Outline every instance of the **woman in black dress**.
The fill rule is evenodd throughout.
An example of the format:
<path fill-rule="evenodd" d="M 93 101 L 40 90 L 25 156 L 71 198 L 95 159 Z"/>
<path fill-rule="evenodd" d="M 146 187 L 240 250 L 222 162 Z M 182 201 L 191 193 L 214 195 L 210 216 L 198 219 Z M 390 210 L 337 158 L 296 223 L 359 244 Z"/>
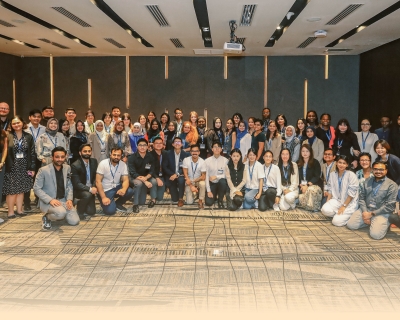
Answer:
<path fill-rule="evenodd" d="M 343 118 L 338 121 L 335 131 L 335 139 L 333 145 L 333 149 L 337 156 L 341 155 L 345 155 L 350 161 L 352 170 L 356 169 L 358 165 L 358 157 L 352 154 L 351 149 L 355 150 L 360 152 L 360 148 L 358 142 L 357 135 L 353 132 L 347 119 Z"/>
<path fill-rule="evenodd" d="M 6 195 L 6 200 L 8 207 L 8 218 L 12 219 L 16 217 L 16 215 L 23 216 L 27 215 L 23 211 L 23 205 L 24 193 L 29 192 L 33 186 L 33 177 L 36 169 L 35 166 L 35 162 L 36 158 L 34 141 L 32 135 L 24 131 L 27 127 L 25 123 L 20 116 L 15 116 L 11 121 L 10 131 L 8 134 L 8 146 L 6 162 L 6 170 L 4 180 L 3 194 Z M 16 205 L 16 211 L 14 214 L 14 205 Z"/>

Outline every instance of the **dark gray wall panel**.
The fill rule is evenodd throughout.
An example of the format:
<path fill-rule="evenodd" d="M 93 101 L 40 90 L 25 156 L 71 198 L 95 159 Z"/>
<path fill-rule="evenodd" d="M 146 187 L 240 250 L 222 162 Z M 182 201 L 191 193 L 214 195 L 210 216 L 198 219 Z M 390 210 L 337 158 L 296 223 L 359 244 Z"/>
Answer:
<path fill-rule="evenodd" d="M 0 97 L 0 101 L 9 103 L 11 109 L 13 106 L 13 91 L 12 82 L 14 78 L 15 70 L 15 66 L 16 60 L 21 58 L 6 54 L 0 53 L 0 90 L 1 94 Z"/>
<path fill-rule="evenodd" d="M 84 119 L 84 115 L 88 108 L 88 78 L 92 79 L 92 108 L 96 114 L 96 118 L 100 118 L 102 113 L 106 111 L 110 111 L 113 105 L 119 106 L 123 112 L 126 104 L 125 83 L 125 57 L 73 57 L 71 58 L 61 57 L 59 58 L 54 58 L 54 100 L 57 118 L 63 116 L 65 108 L 70 107 L 74 107 L 77 111 L 77 118 Z"/>
<path fill-rule="evenodd" d="M 332 122 L 335 126 L 339 118 L 344 116 L 348 118 L 353 128 L 357 127 L 358 117 L 358 92 L 359 60 L 359 56 L 330 56 L 329 61 L 329 76 L 327 80 L 324 79 L 324 72 L 325 56 L 301 56 L 299 57 L 268 57 L 268 105 L 272 110 L 273 118 L 279 113 L 285 114 L 288 119 L 289 123 L 295 123 L 296 119 L 303 116 L 304 86 L 304 79 L 308 78 L 308 110 L 316 110 L 318 116 L 322 113 L 327 112 L 332 115 Z"/>

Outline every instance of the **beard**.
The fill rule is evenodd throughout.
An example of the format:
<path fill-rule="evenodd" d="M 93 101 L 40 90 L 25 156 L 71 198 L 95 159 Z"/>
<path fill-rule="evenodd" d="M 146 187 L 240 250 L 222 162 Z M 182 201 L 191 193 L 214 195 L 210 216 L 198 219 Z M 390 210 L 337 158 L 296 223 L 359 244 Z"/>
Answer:
<path fill-rule="evenodd" d="M 115 158 L 111 158 L 111 161 L 114 163 L 119 163 L 120 159 Z"/>
<path fill-rule="evenodd" d="M 86 154 L 82 154 L 81 157 L 84 159 L 90 159 L 91 155 Z"/>

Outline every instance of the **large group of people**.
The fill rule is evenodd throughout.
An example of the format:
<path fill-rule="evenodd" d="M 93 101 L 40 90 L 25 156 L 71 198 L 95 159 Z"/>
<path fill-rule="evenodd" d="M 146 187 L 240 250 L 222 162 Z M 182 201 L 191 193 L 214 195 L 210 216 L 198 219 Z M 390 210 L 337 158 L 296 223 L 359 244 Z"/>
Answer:
<path fill-rule="evenodd" d="M 82 120 L 76 120 L 76 111 L 72 108 L 65 109 L 64 118 L 56 119 L 52 107 L 30 110 L 28 124 L 19 115 L 10 115 L 10 106 L 3 101 L 0 105 L 0 192 L 8 205 L 8 220 L 31 212 L 31 189 L 35 196 L 34 204 L 43 212 L 42 227 L 50 230 L 52 221 L 65 219 L 68 224 L 74 225 L 96 213 L 96 197 L 105 215 L 113 215 L 118 211 L 127 212 L 126 201 L 133 202 L 132 212 L 138 213 L 142 205 L 153 207 L 164 198 L 165 191 L 169 193 L 173 204 L 179 207 L 196 202 L 199 209 L 212 206 L 229 210 L 250 209 L 284 211 L 298 207 L 311 212 L 320 212 L 331 219 L 334 225 L 355 229 L 370 226 L 370 236 L 375 239 L 383 239 L 391 223 L 400 226 L 400 220 L 395 208 L 399 198 L 400 174 L 400 114 L 392 127 L 389 117 L 381 117 L 382 127 L 372 132 L 369 119 L 361 119 L 361 131 L 353 132 L 347 119 L 341 118 L 335 127 L 331 124 L 331 114 L 324 113 L 318 117 L 316 111 L 308 111 L 306 118 L 299 118 L 295 125 L 289 125 L 284 114 L 279 114 L 272 120 L 270 108 L 264 108 L 260 117 L 245 118 L 238 112 L 225 121 L 216 116 L 207 128 L 207 119 L 193 111 L 185 116 L 181 108 L 176 108 L 172 117 L 166 112 L 158 118 L 153 111 L 140 115 L 135 123 L 129 113 L 124 113 L 116 106 L 97 119 L 93 110 L 88 110 Z"/>

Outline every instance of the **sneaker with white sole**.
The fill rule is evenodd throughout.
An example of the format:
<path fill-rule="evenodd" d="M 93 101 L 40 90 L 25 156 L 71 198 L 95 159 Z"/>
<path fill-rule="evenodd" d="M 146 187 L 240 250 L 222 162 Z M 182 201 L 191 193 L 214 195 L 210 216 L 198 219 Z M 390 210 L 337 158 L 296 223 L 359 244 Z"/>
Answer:
<path fill-rule="evenodd" d="M 278 204 L 274 204 L 273 206 L 273 210 L 277 212 L 281 211 Z"/>
<path fill-rule="evenodd" d="M 4 222 L 4 221 L 1 217 L 0 220 L 0 224 Z"/>
<path fill-rule="evenodd" d="M 42 218 L 42 229 L 45 230 L 50 230 L 51 228 L 51 222 L 48 218 L 47 215 L 44 215 Z"/>

